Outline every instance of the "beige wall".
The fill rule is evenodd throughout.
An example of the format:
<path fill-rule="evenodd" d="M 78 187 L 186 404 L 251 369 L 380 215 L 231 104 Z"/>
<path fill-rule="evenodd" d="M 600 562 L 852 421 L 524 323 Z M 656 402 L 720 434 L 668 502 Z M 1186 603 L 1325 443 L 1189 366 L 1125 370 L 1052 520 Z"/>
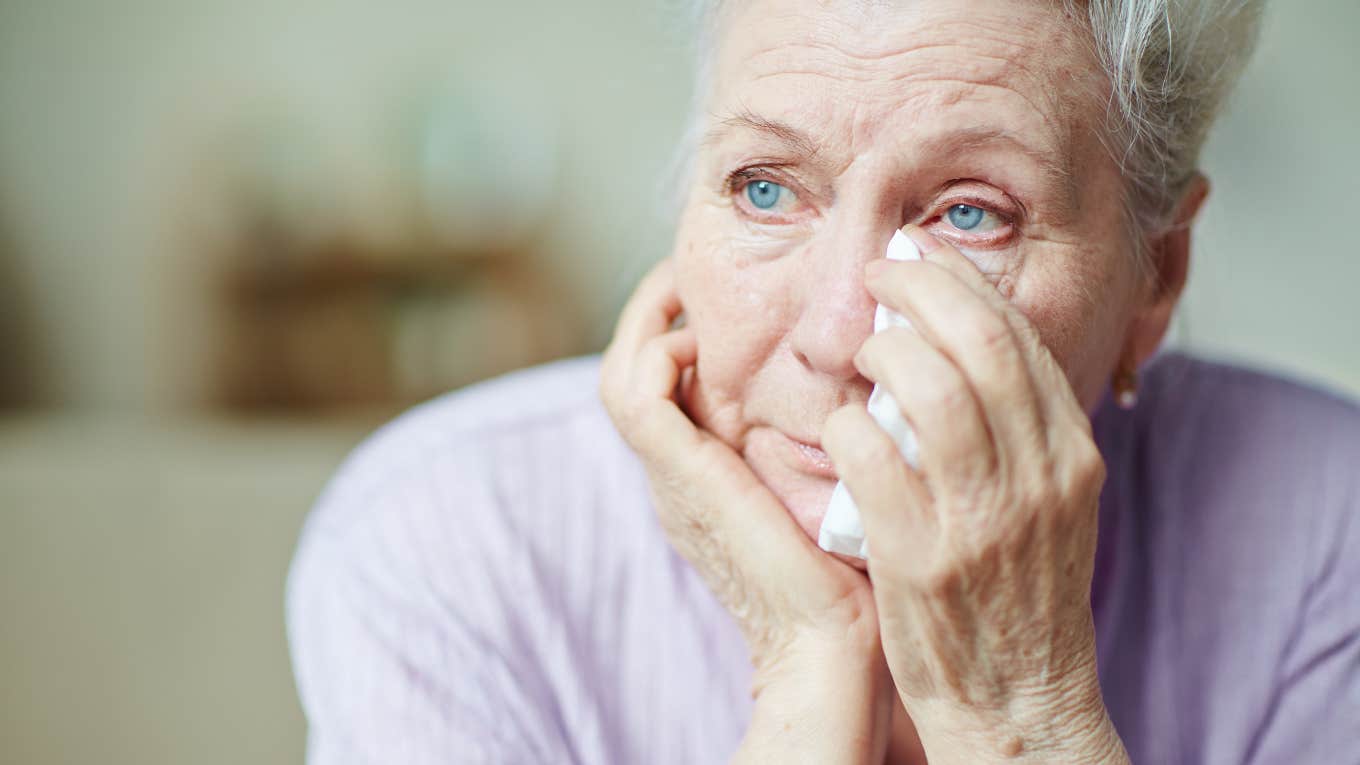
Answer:
<path fill-rule="evenodd" d="M 1267 363 L 1354 392 L 1360 392 L 1360 303 L 1355 294 L 1360 281 L 1360 249 L 1352 235 L 1354 211 L 1360 210 L 1360 88 L 1354 84 L 1360 68 L 1351 35 L 1360 23 L 1360 4 L 1350 0 L 1319 0 L 1307 3 L 1279 1 L 1272 3 L 1261 45 L 1228 114 L 1209 143 L 1204 164 L 1214 186 L 1198 235 L 1196 261 L 1182 315 L 1181 336 L 1190 346 L 1213 353 Z"/>
<path fill-rule="evenodd" d="M 226 202 L 196 170 L 220 167 L 234 135 L 261 124 L 291 128 L 299 133 L 284 149 L 319 206 L 371 237 L 381 238 L 402 225 L 406 190 L 401 164 L 416 148 L 399 135 L 412 92 L 443 78 L 534 102 L 559 151 L 557 206 L 549 220 L 552 260 L 568 289 L 579 290 L 593 325 L 605 327 L 636 264 L 663 252 L 669 237 L 648 193 L 668 159 L 684 107 L 685 69 L 679 43 L 651 4 L 626 0 L 574 3 L 546 0 L 500 3 L 407 1 L 394 3 L 135 0 L 114 5 L 63 0 L 0 0 L 0 199 L 5 203 L 21 289 L 33 296 L 31 316 L 57 401 L 85 408 L 157 409 L 193 400 L 202 385 L 202 345 L 212 340 L 198 305 L 195 259 L 204 257 L 201 238 L 212 233 L 211 205 Z"/>
<path fill-rule="evenodd" d="M 194 278 L 201 229 L 186 227 L 185 216 L 221 201 L 195 179 L 194 167 L 212 159 L 214 143 L 252 120 L 290 120 L 314 139 L 306 172 L 334 192 L 322 201 L 377 236 L 400 221 L 401 179 L 394 169 L 393 112 L 413 85 L 449 74 L 490 89 L 536 96 L 562 150 L 549 268 L 559 269 L 587 309 L 597 345 L 637 264 L 665 252 L 669 231 L 648 191 L 670 155 L 685 101 L 686 63 L 674 26 L 649 2 L 319 2 L 295 3 L 139 0 L 112 6 L 68 0 L 0 1 L 0 247 L 13 251 L 4 267 L 11 312 L 24 309 L 37 375 L 59 402 L 87 408 L 157 409 L 192 401 L 201 393 L 210 329 L 196 309 L 202 287 Z M 1348 84 L 1358 69 L 1346 33 L 1360 23 L 1360 6 L 1349 0 L 1318 0 L 1304 13 L 1281 5 L 1269 17 L 1262 48 L 1205 157 L 1216 187 L 1198 239 L 1199 255 L 1185 312 L 1186 338 L 1197 348 L 1258 359 L 1360 391 L 1360 357 L 1348 335 L 1360 321 L 1349 291 L 1360 278 L 1345 220 L 1360 191 L 1354 128 L 1360 120 L 1360 91 Z"/>

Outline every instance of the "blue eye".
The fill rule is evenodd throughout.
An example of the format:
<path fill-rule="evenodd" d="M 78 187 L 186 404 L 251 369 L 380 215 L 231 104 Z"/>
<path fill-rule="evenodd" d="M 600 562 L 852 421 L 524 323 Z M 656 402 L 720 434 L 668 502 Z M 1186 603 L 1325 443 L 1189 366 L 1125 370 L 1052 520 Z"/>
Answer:
<path fill-rule="evenodd" d="M 746 185 L 746 193 L 748 198 L 755 207 L 762 210 L 769 210 L 777 204 L 786 190 L 781 185 L 765 180 L 757 180 Z"/>
<path fill-rule="evenodd" d="M 956 204 L 949 208 L 946 215 L 950 223 L 960 230 L 970 231 L 978 227 L 983 221 L 988 211 L 975 206 L 964 204 Z"/>

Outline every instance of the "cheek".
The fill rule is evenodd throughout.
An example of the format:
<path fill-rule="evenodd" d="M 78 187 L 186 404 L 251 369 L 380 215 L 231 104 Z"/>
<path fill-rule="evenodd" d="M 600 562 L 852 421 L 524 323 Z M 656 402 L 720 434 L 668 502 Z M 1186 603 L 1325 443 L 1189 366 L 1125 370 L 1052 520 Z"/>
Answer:
<path fill-rule="evenodd" d="M 1118 275 L 1102 269 L 1049 268 L 1042 271 L 1033 271 L 1027 268 L 1013 300 L 1037 328 L 1045 345 L 1063 370 L 1083 406 L 1090 412 L 1098 402 L 1113 358 L 1117 357 L 1123 342 L 1120 317 L 1124 310 L 1118 286 L 1121 282 Z M 1084 254 L 1077 257 L 1090 258 L 1104 257 L 1093 254 Z"/>
<path fill-rule="evenodd" d="M 697 222 L 682 226 L 675 249 L 677 288 L 689 324 L 695 331 L 698 350 L 695 383 L 689 408 L 698 422 L 731 444 L 739 439 L 745 428 L 753 381 L 764 377 L 764 369 L 778 348 L 786 330 L 787 313 L 779 270 L 770 263 L 758 264 L 732 254 L 730 240 L 710 232 L 720 229 Z"/>
<path fill-rule="evenodd" d="M 1015 302 L 1028 317 L 1040 334 L 1045 345 L 1061 366 L 1071 375 L 1077 349 L 1083 345 L 1092 309 L 1090 302 L 1078 291 L 1071 290 L 1069 285 L 1041 284 L 1024 291 L 1024 297 L 1017 295 Z"/>
<path fill-rule="evenodd" d="M 683 230 L 676 244 L 677 288 L 689 324 L 695 330 L 699 352 L 699 370 L 707 385 L 733 389 L 750 378 L 782 336 L 783 313 L 779 308 L 778 283 L 761 269 L 731 256 L 727 242 L 720 237 L 687 237 Z"/>

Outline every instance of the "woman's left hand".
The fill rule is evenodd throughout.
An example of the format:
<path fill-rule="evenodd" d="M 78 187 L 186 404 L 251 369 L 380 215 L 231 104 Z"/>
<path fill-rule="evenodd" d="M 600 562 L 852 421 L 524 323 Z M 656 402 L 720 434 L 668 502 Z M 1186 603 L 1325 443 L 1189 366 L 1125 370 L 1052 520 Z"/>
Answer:
<path fill-rule="evenodd" d="M 914 227 L 906 232 L 922 247 L 922 262 L 875 261 L 866 268 L 866 286 L 877 301 L 907 317 L 914 327 L 890 329 L 868 338 L 855 360 L 861 374 L 891 392 L 918 435 L 919 469 L 908 466 L 889 437 L 859 404 L 840 408 L 826 422 L 822 443 L 861 510 L 870 550 L 868 566 L 878 611 L 882 645 L 898 691 L 932 763 L 1000 761 L 1128 762 L 1099 694 L 1089 593 L 1095 554 L 1098 499 L 1105 466 L 1093 440 L 1090 423 L 1064 373 L 1029 322 L 960 252 Z"/>

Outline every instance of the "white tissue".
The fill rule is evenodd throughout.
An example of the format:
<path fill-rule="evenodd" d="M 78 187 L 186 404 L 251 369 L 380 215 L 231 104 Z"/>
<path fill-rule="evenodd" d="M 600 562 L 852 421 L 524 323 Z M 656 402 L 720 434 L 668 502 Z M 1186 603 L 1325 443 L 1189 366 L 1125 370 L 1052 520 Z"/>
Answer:
<path fill-rule="evenodd" d="M 826 551 L 848 555 L 863 559 L 868 557 L 868 547 L 859 511 L 843 482 L 837 482 L 828 506 L 819 533 L 818 545 Z M 917 466 L 918 447 L 916 437 L 890 393 L 875 384 L 868 402 L 868 412 L 896 443 L 905 460 L 913 467 Z M 920 260 L 920 253 L 916 245 L 899 230 L 894 233 L 887 248 L 886 257 L 891 260 Z M 875 310 L 874 333 L 879 332 L 889 327 L 900 326 L 910 327 L 909 320 L 880 304 Z"/>

